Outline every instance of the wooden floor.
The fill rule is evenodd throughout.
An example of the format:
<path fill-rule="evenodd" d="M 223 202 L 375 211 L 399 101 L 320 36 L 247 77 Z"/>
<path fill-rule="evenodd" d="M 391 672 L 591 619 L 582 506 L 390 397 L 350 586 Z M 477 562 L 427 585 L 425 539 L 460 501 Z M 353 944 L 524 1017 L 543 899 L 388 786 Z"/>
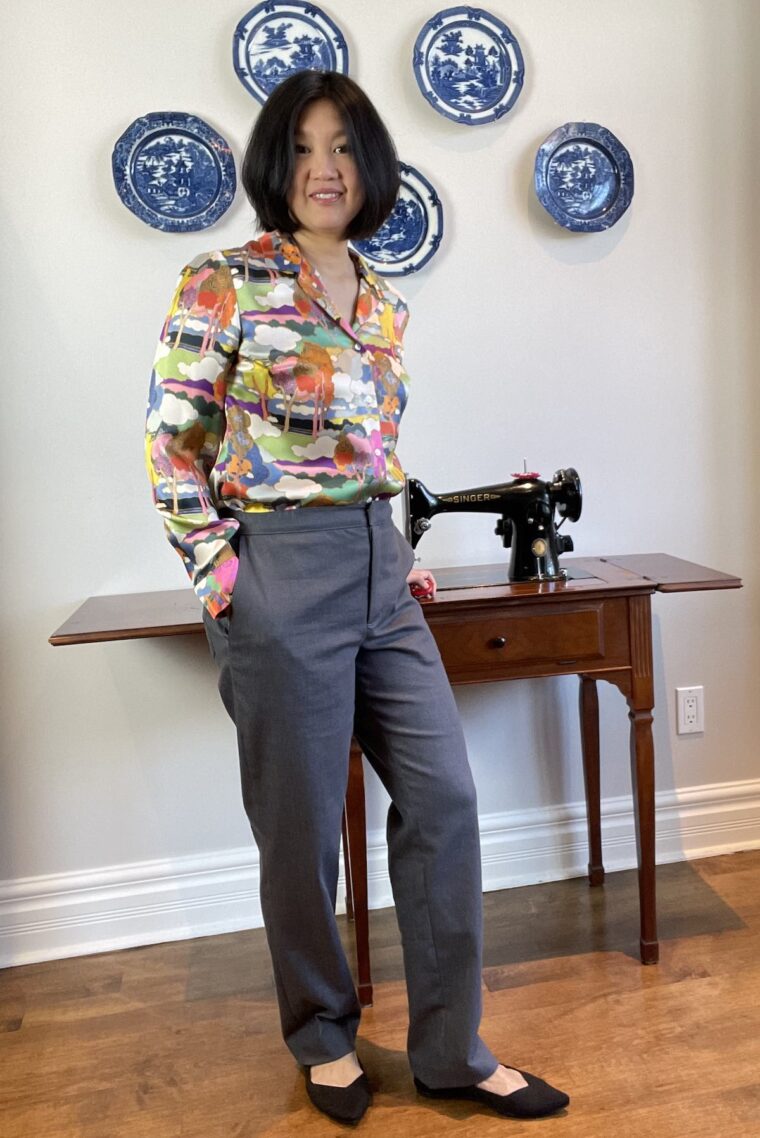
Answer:
<path fill-rule="evenodd" d="M 602 890 L 576 880 L 487 894 L 483 1036 L 500 1058 L 543 1075 L 571 1094 L 571 1107 L 556 1118 L 527 1123 L 504 1120 L 471 1105 L 432 1103 L 415 1095 L 405 1057 L 406 1006 L 398 939 L 392 910 L 371 913 L 375 1006 L 364 1013 L 358 1047 L 376 1089 L 374 1105 L 358 1129 L 367 1138 L 437 1138 L 442 1135 L 561 1135 L 565 1138 L 723 1138 L 760 1136 L 760 850 L 659 868 L 661 964 L 643 968 L 636 957 L 637 913 L 635 874 L 611 874 Z M 263 932 L 254 931 L 10 969 L 0 972 L 0 1135 L 4 1138 L 242 1138 L 252 1136 L 319 1138 L 346 1132 L 313 1110 L 305 1095 L 302 1076 L 281 1042 Z"/>

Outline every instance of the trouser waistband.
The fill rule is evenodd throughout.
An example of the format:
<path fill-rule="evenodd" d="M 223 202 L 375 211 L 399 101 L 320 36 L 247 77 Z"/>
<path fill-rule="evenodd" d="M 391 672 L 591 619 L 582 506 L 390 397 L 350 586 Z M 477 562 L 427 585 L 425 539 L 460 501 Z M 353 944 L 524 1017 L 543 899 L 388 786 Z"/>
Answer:
<path fill-rule="evenodd" d="M 272 532 L 290 532 L 339 528 L 364 528 L 368 526 L 392 523 L 392 511 L 390 502 L 386 499 L 373 499 L 366 503 L 354 505 L 300 507 L 256 512 L 230 509 L 221 510 L 219 516 L 236 520 L 241 533 Z"/>

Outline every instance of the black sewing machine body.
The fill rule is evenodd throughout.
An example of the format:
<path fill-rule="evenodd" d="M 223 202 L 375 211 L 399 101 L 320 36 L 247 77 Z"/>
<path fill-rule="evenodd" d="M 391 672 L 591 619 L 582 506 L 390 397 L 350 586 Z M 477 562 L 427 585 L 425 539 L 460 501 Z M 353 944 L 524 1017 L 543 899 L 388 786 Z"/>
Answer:
<path fill-rule="evenodd" d="M 408 478 L 405 487 L 407 539 L 414 548 L 431 524 L 430 518 L 439 513 L 457 511 L 500 514 L 496 529 L 505 547 L 511 549 L 509 581 L 546 580 L 563 580 L 566 574 L 559 564 L 560 553 L 574 550 L 570 535 L 561 535 L 556 531 L 565 520 L 576 521 L 581 516 L 582 492 L 579 476 L 574 468 L 556 471 L 552 482 L 544 482 L 535 474 L 516 475 L 509 482 L 435 495 L 416 479 Z M 555 525 L 555 510 L 560 516 L 561 521 Z"/>

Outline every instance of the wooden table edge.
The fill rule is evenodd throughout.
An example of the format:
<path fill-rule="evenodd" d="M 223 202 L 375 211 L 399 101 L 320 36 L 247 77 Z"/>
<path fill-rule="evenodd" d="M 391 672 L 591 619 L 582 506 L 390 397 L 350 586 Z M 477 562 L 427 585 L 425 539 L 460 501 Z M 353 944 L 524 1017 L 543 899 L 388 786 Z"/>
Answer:
<path fill-rule="evenodd" d="M 54 633 L 48 639 L 48 643 L 53 646 L 68 646 L 81 644 L 102 643 L 140 639 L 149 639 L 173 637 L 189 634 L 197 634 L 205 631 L 201 620 L 197 622 L 177 625 L 116 629 L 77 633 Z M 66 622 L 60 628 L 66 627 Z"/>
<path fill-rule="evenodd" d="M 590 576 L 564 582 L 484 584 L 440 588 L 438 597 L 421 603 L 432 621 L 443 618 L 444 613 L 462 613 L 501 604 L 507 607 L 566 602 L 571 597 L 580 603 L 606 597 L 643 594 L 706 591 L 742 588 L 742 579 L 664 554 L 644 554 L 607 557 L 583 557 L 567 559 L 567 564 L 589 572 Z M 175 589 L 87 598 L 75 611 L 47 640 L 53 647 L 189 635 L 203 631 L 203 622 L 182 611 L 179 623 L 167 623 L 165 619 L 155 624 L 129 624 L 123 613 L 115 614 L 110 618 L 120 622 L 118 626 L 76 629 L 77 622 L 86 606 L 97 607 L 101 603 L 132 599 L 167 597 L 167 604 L 181 596 L 183 609 L 196 602 L 191 590 Z M 677 579 L 664 580 L 646 574 L 645 569 L 657 565 L 661 568 L 660 577 L 670 573 Z M 695 571 L 700 571 L 707 576 L 698 578 Z M 164 616 L 154 611 L 148 617 Z"/>

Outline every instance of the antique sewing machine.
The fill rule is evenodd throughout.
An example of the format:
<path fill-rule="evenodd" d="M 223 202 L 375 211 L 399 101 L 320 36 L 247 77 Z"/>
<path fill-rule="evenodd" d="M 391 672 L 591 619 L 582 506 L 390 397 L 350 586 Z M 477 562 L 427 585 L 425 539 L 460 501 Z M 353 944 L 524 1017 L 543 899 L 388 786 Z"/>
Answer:
<path fill-rule="evenodd" d="M 406 535 L 413 549 L 431 525 L 431 518 L 436 514 L 454 511 L 500 514 L 495 530 L 511 553 L 508 575 L 509 581 L 563 581 L 568 573 L 559 566 L 559 555 L 574 549 L 572 537 L 556 532 L 565 521 L 578 521 L 583 503 L 581 484 L 577 471 L 572 467 L 556 471 L 552 481 L 543 482 L 535 472 L 512 474 L 513 481 L 435 495 L 414 478 L 408 478 L 405 487 Z M 555 510 L 561 520 L 555 525 Z"/>

